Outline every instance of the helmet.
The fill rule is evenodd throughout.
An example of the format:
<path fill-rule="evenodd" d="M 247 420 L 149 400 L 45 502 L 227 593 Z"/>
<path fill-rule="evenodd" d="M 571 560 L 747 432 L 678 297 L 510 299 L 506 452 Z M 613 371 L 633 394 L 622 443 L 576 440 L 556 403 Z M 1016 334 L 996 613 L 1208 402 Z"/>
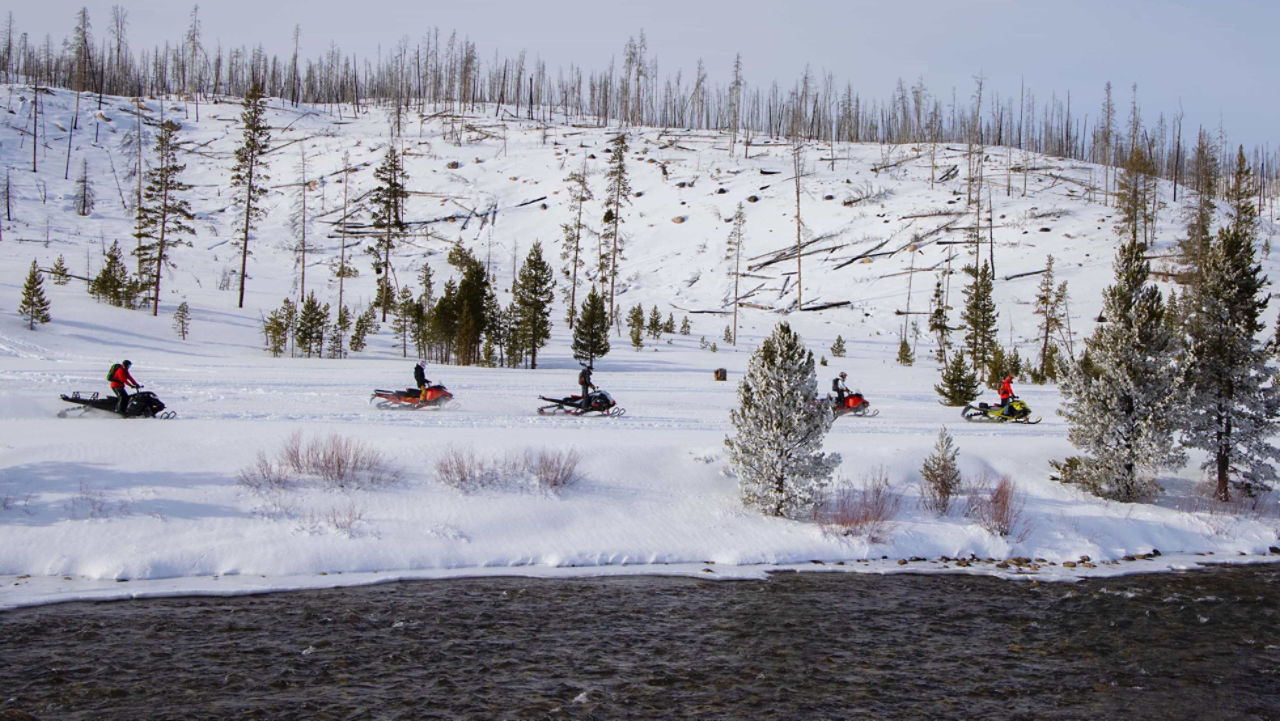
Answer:
<path fill-rule="evenodd" d="M 122 366 L 126 367 L 126 368 L 131 366 L 132 364 L 130 360 L 123 360 L 121 364 Z"/>
<path fill-rule="evenodd" d="M 847 373 L 845 372 L 840 372 L 839 376 L 842 380 L 847 378 Z"/>
<path fill-rule="evenodd" d="M 417 366 L 421 368 L 425 368 L 427 365 L 427 361 L 424 359 L 417 361 Z"/>

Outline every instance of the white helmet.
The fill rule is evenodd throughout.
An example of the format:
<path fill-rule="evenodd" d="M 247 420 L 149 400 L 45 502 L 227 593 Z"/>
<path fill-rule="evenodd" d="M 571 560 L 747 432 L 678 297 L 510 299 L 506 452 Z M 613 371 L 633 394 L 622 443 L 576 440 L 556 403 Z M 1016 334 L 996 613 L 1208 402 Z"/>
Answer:
<path fill-rule="evenodd" d="M 417 362 L 417 366 L 421 368 L 425 368 L 427 365 L 427 361 L 424 359 L 422 359 Z"/>

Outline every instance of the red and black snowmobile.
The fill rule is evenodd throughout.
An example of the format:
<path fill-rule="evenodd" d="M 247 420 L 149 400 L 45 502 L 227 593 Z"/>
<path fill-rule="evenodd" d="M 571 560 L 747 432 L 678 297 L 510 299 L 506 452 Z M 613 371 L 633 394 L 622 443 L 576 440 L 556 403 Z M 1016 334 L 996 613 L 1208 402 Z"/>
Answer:
<path fill-rule="evenodd" d="M 425 408 L 437 408 L 456 407 L 458 403 L 444 385 L 432 384 L 426 388 L 425 399 L 418 388 L 407 388 L 403 390 L 374 389 L 370 402 L 376 402 L 376 406 L 381 409 L 402 409 L 411 410 Z"/>
<path fill-rule="evenodd" d="M 538 408 L 538 413 L 544 415 L 563 413 L 571 415 L 581 415 L 594 412 L 599 413 L 604 416 L 615 417 L 622 416 L 626 410 L 618 406 L 612 397 L 607 391 L 597 389 L 592 391 L 587 395 L 585 405 L 581 395 L 574 395 L 558 399 L 539 395 L 539 399 L 549 404 Z"/>
<path fill-rule="evenodd" d="M 124 413 L 116 413 L 117 397 L 113 394 L 109 396 L 102 396 L 97 392 L 86 392 L 74 391 L 70 394 L 60 394 L 61 400 L 77 405 L 79 407 L 64 409 L 58 413 L 58 417 L 67 417 L 76 410 L 82 415 L 92 409 L 103 411 L 127 418 L 152 418 L 171 419 L 176 417 L 176 412 L 165 410 L 166 406 L 153 392 L 141 390 L 130 395 Z"/>
<path fill-rule="evenodd" d="M 838 418 L 847 415 L 870 417 L 878 415 L 878 409 L 872 410 L 869 403 L 860 392 L 851 392 L 845 396 L 842 402 L 832 395 L 827 395 L 827 402 L 831 406 L 833 414 Z"/>

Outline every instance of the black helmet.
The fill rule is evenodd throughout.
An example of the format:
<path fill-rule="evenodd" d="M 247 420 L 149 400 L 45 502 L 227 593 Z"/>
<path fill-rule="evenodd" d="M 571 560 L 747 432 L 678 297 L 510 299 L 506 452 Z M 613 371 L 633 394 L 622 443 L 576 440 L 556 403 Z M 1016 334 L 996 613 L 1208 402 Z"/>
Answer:
<path fill-rule="evenodd" d="M 126 368 L 131 366 L 132 364 L 130 360 L 123 360 L 121 364 L 122 366 L 126 367 Z"/>
<path fill-rule="evenodd" d="M 842 371 L 841 373 L 840 371 L 839 377 L 843 379 L 847 378 L 847 373 Z"/>

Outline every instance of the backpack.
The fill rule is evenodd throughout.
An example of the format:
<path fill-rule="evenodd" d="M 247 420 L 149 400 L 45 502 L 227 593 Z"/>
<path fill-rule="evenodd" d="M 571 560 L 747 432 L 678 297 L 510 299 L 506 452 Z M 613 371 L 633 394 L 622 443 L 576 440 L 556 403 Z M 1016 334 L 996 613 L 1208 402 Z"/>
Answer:
<path fill-rule="evenodd" d="M 115 380 L 115 376 L 118 370 L 122 366 L 118 363 L 114 363 L 110 368 L 107 375 L 106 379 L 109 383 Z"/>

